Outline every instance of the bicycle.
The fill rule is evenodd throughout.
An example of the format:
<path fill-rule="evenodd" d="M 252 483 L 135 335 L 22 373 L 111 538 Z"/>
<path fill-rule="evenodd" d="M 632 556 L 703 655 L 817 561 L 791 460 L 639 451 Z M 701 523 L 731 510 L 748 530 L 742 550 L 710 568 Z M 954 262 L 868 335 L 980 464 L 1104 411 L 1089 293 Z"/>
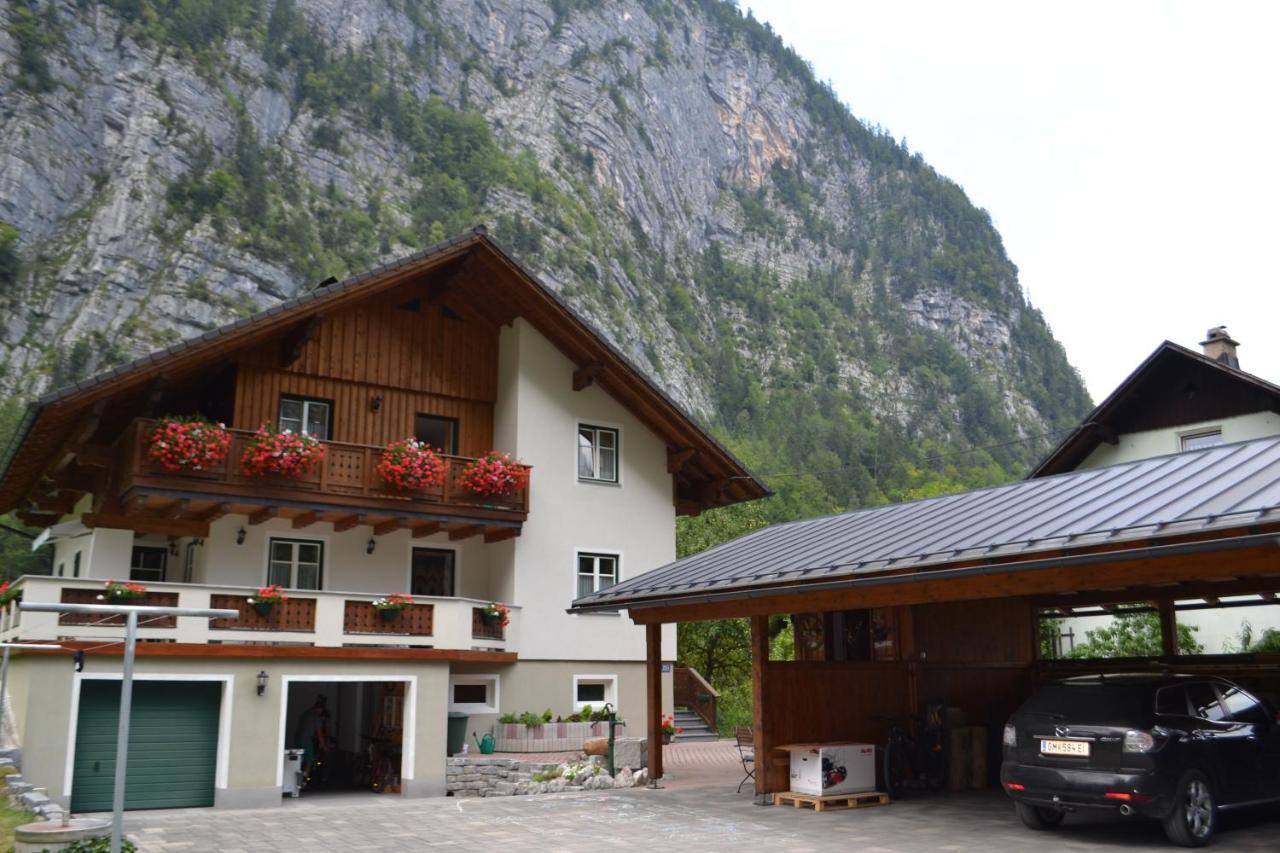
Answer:
<path fill-rule="evenodd" d="M 945 743 L 943 723 L 943 704 L 937 703 L 927 706 L 921 718 L 911 715 L 884 715 L 879 718 L 890 723 L 882 758 L 886 792 L 895 799 L 908 789 L 925 789 L 935 792 L 940 791 L 946 783 L 949 763 Z"/>
<path fill-rule="evenodd" d="M 369 742 L 357 776 L 357 782 L 360 787 L 367 787 L 376 792 L 382 792 L 390 788 L 396 788 L 399 784 L 398 760 L 399 744 L 387 738 L 364 735 L 362 739 Z"/>

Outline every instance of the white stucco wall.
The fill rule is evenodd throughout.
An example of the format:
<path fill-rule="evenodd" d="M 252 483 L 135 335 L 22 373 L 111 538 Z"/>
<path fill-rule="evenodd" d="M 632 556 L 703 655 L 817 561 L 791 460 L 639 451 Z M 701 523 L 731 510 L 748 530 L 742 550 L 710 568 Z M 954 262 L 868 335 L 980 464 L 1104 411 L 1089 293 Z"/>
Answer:
<path fill-rule="evenodd" d="M 1164 429 L 1121 434 L 1116 445 L 1101 444 L 1079 465 L 1078 469 L 1093 468 L 1176 453 L 1181 450 L 1181 436 L 1221 429 L 1224 443 L 1232 443 L 1280 435 L 1280 415 L 1272 412 L 1260 412 L 1234 417 L 1207 421 Z"/>
<path fill-rule="evenodd" d="M 620 577 L 625 580 L 675 559 L 675 517 L 672 476 L 667 472 L 666 444 L 617 401 L 594 384 L 576 393 L 571 386 L 575 365 L 527 323 L 519 319 L 500 336 L 499 401 L 496 411 L 495 440 L 534 468 L 530 496 L 530 514 L 521 536 L 514 540 L 514 601 L 524 607 L 520 654 L 522 659 L 641 660 L 645 657 L 644 631 L 622 615 L 571 615 L 565 612 L 576 595 L 578 550 L 620 554 Z M 580 422 L 619 429 L 620 473 L 618 485 L 579 482 L 576 469 L 577 427 Z M 663 659 L 672 660 L 676 655 L 674 626 L 666 626 L 663 637 Z"/>

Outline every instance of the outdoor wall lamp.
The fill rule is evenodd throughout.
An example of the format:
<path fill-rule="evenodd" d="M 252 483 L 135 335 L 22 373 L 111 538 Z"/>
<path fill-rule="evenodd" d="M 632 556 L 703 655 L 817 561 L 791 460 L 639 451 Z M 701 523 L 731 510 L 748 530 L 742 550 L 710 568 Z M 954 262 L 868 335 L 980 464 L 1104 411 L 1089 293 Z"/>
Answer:
<path fill-rule="evenodd" d="M 380 411 L 383 403 L 383 395 L 374 395 L 370 401 L 370 410 L 375 413 Z"/>
<path fill-rule="evenodd" d="M 244 527 L 240 527 L 237 532 L 236 537 L 236 545 L 243 545 L 245 541 L 246 537 L 246 531 Z"/>
<path fill-rule="evenodd" d="M 256 675 L 257 682 L 256 687 L 258 696 L 264 695 L 268 683 L 269 677 L 268 673 L 264 669 Z"/>
<path fill-rule="evenodd" d="M 372 555 L 374 553 L 376 546 L 376 539 L 371 537 L 368 541 L 366 547 L 366 554 Z"/>

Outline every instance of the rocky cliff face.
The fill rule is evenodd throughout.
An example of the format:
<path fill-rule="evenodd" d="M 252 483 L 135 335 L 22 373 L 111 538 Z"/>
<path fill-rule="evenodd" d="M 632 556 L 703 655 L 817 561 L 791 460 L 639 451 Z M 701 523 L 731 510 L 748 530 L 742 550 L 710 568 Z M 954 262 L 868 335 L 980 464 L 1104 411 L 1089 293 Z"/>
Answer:
<path fill-rule="evenodd" d="M 581 308 L 689 407 L 726 421 L 776 384 L 840 388 L 872 415 L 944 441 L 1026 438 L 1069 423 L 1087 403 L 1082 387 L 1021 289 L 988 218 L 953 185 L 886 135 L 855 122 L 768 31 L 719 2 L 483 0 L 8 0 L 0 33 L 0 221 L 15 228 L 16 273 L 0 279 L 5 318 L 0 334 L 0 388 L 25 396 L 242 315 L 309 286 L 415 249 L 478 221 Z M 741 378 L 747 390 L 724 391 Z"/>

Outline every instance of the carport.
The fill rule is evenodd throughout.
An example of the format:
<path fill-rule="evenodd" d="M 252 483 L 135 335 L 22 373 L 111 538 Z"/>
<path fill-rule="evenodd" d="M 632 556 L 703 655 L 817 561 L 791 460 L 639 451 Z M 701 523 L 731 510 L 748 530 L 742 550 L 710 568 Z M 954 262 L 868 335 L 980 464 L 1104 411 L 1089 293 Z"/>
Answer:
<path fill-rule="evenodd" d="M 758 794 L 788 789 L 787 756 L 774 748 L 787 743 L 851 740 L 883 744 L 885 714 L 917 713 L 923 703 L 937 698 L 963 710 L 969 725 L 999 727 L 1040 680 L 1080 671 L 1131 670 L 1164 666 L 1236 677 L 1265 693 L 1280 689 L 1280 655 L 1179 655 L 1176 608 L 1204 605 L 1235 597 L 1274 603 L 1280 590 L 1280 438 L 1271 437 L 912 502 L 768 527 L 575 601 L 574 611 L 624 610 L 648 631 L 649 749 L 654 776 L 662 776 L 660 719 L 661 624 L 745 616 L 751 623 Z M 1158 657 L 1079 661 L 1040 660 L 1040 617 L 1137 602 L 1160 616 L 1162 652 Z M 786 614 L 795 626 L 796 660 L 769 660 L 768 619 Z"/>

